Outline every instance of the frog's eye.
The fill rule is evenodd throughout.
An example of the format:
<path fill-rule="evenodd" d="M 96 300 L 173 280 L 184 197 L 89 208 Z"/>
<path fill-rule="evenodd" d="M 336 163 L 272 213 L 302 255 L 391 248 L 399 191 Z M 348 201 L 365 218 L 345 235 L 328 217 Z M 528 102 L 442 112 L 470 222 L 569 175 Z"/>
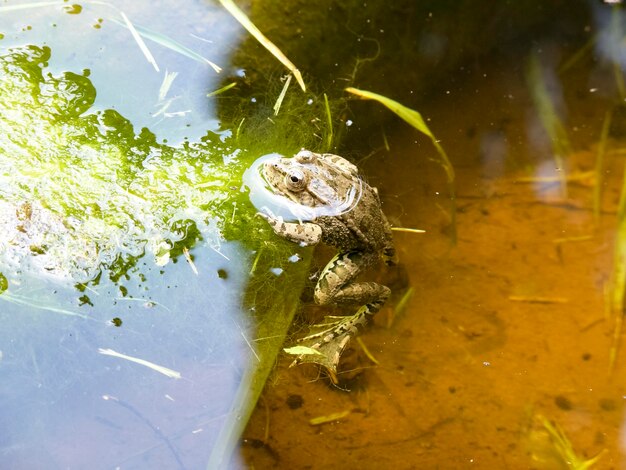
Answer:
<path fill-rule="evenodd" d="M 306 186 L 307 181 L 306 180 L 306 175 L 301 170 L 293 169 L 289 173 L 285 175 L 285 184 L 289 190 L 294 191 L 302 191 Z"/>
<path fill-rule="evenodd" d="M 303 164 L 308 163 L 312 163 L 316 161 L 317 155 L 314 153 L 310 151 L 306 150 L 301 150 L 298 154 L 294 155 L 297 162 Z"/>

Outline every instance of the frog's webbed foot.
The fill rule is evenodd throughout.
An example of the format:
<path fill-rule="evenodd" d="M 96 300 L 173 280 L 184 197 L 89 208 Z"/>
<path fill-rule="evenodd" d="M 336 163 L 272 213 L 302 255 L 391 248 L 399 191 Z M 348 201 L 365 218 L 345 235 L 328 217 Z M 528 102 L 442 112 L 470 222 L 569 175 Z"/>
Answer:
<path fill-rule="evenodd" d="M 305 363 L 318 364 L 326 369 L 331 380 L 336 385 L 339 381 L 337 375 L 341 356 L 352 338 L 358 334 L 359 330 L 365 326 L 369 320 L 382 306 L 391 292 L 387 287 L 369 283 L 377 288 L 378 294 L 376 299 L 360 308 L 357 312 L 350 316 L 326 316 L 324 322 L 313 326 L 313 333 L 298 340 L 299 345 L 311 350 L 299 354 L 289 367 Z"/>
<path fill-rule="evenodd" d="M 298 340 L 299 344 L 313 350 L 310 354 L 307 353 L 301 354 L 293 361 L 290 367 L 300 364 L 307 363 L 312 363 L 317 364 L 325 368 L 328 372 L 329 376 L 333 383 L 338 383 L 337 372 L 342 352 L 344 351 L 351 338 L 357 334 L 358 328 L 364 326 L 367 322 L 367 317 L 370 312 L 368 307 L 364 306 L 352 316 L 327 316 L 324 323 L 316 325 L 312 328 L 321 330 L 317 332 Z"/>

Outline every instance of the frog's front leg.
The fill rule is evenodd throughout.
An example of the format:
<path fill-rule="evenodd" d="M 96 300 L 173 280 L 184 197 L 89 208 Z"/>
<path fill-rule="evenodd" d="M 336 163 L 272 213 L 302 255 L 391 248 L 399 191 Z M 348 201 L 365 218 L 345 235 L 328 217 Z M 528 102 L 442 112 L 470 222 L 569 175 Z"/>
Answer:
<path fill-rule="evenodd" d="M 260 212 L 256 214 L 265 219 L 273 229 L 276 234 L 292 242 L 300 244 L 302 246 L 316 245 L 321 241 L 322 235 L 322 228 L 317 224 L 310 222 L 301 223 L 285 222 L 281 216 L 277 217 L 270 214 Z"/>
<path fill-rule="evenodd" d="M 350 251 L 336 256 L 326 267 L 322 273 L 315 289 L 315 302 L 320 305 L 361 305 L 357 312 L 350 316 L 332 318 L 333 321 L 320 325 L 322 331 L 306 337 L 301 340 L 306 346 L 317 351 L 322 354 L 306 354 L 298 357 L 295 363 L 306 362 L 314 362 L 322 365 L 328 369 L 332 380 L 336 382 L 336 374 L 341 354 L 351 338 L 357 334 L 359 327 L 363 327 L 369 320 L 382 306 L 390 295 L 390 289 L 385 286 L 372 282 L 366 282 L 356 283 L 352 282 L 364 268 L 373 263 L 379 257 L 374 253 L 364 253 L 360 251 Z"/>

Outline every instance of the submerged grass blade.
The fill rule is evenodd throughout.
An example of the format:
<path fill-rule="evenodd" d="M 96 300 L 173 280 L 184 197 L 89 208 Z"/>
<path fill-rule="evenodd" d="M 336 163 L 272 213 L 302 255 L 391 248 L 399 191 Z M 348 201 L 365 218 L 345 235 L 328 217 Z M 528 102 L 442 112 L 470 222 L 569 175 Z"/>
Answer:
<path fill-rule="evenodd" d="M 611 279 L 611 288 L 610 293 L 611 311 L 617 315 L 624 315 L 624 307 L 626 280 L 626 168 L 625 170 L 617 217 L 618 223 L 617 235 L 615 243 L 615 247 L 613 271 Z"/>
<path fill-rule="evenodd" d="M 289 74 L 282 89 L 276 102 L 273 108 L 275 117 L 278 114 L 281 106 L 284 99 L 292 78 L 292 74 Z"/>
<path fill-rule="evenodd" d="M 285 54 L 262 33 L 239 7 L 231 0 L 219 0 L 223 7 L 262 45 L 284 65 L 288 68 L 296 79 L 303 91 L 307 91 L 300 72 L 296 66 L 287 58 Z"/>
<path fill-rule="evenodd" d="M 624 35 L 622 29 L 622 16 L 621 9 L 614 5 L 611 12 L 611 18 L 609 26 L 609 31 L 611 38 L 610 42 L 611 46 L 610 54 L 612 58 L 612 65 L 615 82 L 621 101 L 626 100 L 626 84 L 625 86 L 620 60 L 622 53 L 621 49 L 624 39 Z"/>
<path fill-rule="evenodd" d="M 595 456 L 586 460 L 578 455 L 574 449 L 571 442 L 561 427 L 555 423 L 540 415 L 539 419 L 549 435 L 557 454 L 560 458 L 565 467 L 575 470 L 587 470 L 597 463 L 607 450 L 605 449 Z"/>
<path fill-rule="evenodd" d="M 343 411 L 334 413 L 327 415 L 315 417 L 310 419 L 309 422 L 312 426 L 317 426 L 328 423 L 332 422 L 337 421 L 350 415 L 352 410 L 345 410 Z"/>
<path fill-rule="evenodd" d="M 324 100 L 325 108 L 327 119 L 328 132 L 327 137 L 326 147 L 326 151 L 330 151 L 332 149 L 332 145 L 334 136 L 333 133 L 333 129 L 332 116 L 329 102 L 328 97 L 326 93 L 324 93 Z"/>
<path fill-rule="evenodd" d="M 158 44 L 166 48 L 199 62 L 205 63 L 212 67 L 215 72 L 220 73 L 222 68 L 208 59 L 189 48 L 164 35 L 138 25 L 134 25 L 135 31 L 142 37 Z M 127 28 L 127 25 L 113 18 L 110 20 Z"/>
<path fill-rule="evenodd" d="M 159 72 L 160 70 L 156 61 L 150 51 L 141 37 L 137 31 L 124 12 L 120 11 L 121 16 L 124 20 L 126 27 L 128 28 L 139 47 L 142 52 L 150 64 L 152 64 L 156 71 Z"/>
<path fill-rule="evenodd" d="M 387 323 L 387 328 L 391 328 L 396 320 L 398 318 L 402 316 L 406 310 L 410 300 L 412 299 L 414 292 L 413 287 L 409 287 L 404 293 L 394 308 L 391 315 L 389 315 Z"/>
<path fill-rule="evenodd" d="M 430 138 L 438 153 L 439 157 L 439 162 L 446 174 L 449 194 L 452 203 L 451 218 L 451 223 L 453 230 L 453 241 L 456 241 L 456 217 L 455 194 L 455 174 L 454 169 L 446 153 L 424 120 L 420 113 L 403 105 L 396 101 L 382 95 L 369 91 L 358 89 L 353 87 L 349 87 L 344 90 L 363 99 L 376 101 L 383 105 L 413 127 Z"/>
<path fill-rule="evenodd" d="M 159 96 L 158 98 L 160 102 L 164 100 L 179 72 L 171 72 L 171 73 L 166 70 L 162 83 L 159 90 Z"/>
<path fill-rule="evenodd" d="M 564 165 L 564 159 L 572 153 L 572 147 L 565 127 L 557 112 L 553 100 L 550 95 L 540 62 L 536 54 L 532 54 L 529 58 L 526 69 L 526 79 L 540 120 L 550 140 L 555 166 L 558 170 L 557 176 L 560 178 L 561 196 L 567 198 L 567 176 Z"/>
<path fill-rule="evenodd" d="M 594 219 L 597 223 L 599 219 L 601 207 L 602 192 L 604 168 L 604 158 L 606 153 L 608 137 L 612 116 L 610 109 L 605 115 L 601 132 L 594 170 L 595 176 L 595 181 L 593 189 L 593 209 Z"/>
<path fill-rule="evenodd" d="M 626 187 L 626 168 L 624 174 L 617 217 L 618 224 L 613 257 L 613 268 L 609 282 L 607 299 L 609 304 L 608 310 L 614 322 L 614 332 L 610 352 L 609 367 L 609 371 L 613 370 L 615 364 L 620 343 L 623 325 L 624 307 L 624 302 L 626 298 Z"/>

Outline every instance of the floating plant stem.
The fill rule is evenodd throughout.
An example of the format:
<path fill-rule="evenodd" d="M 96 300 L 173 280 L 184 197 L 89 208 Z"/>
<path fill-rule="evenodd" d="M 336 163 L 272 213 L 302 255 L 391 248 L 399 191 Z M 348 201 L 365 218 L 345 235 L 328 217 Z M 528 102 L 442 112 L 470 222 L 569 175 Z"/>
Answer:
<path fill-rule="evenodd" d="M 282 63 L 293 75 L 304 92 L 306 88 L 300 72 L 296 66 L 287 58 L 285 54 L 262 33 L 242 10 L 231 0 L 219 0 L 223 7 L 264 47 Z"/>
<path fill-rule="evenodd" d="M 426 233 L 426 231 L 421 229 L 408 228 L 404 227 L 392 227 L 391 230 L 394 231 L 400 232 L 413 233 L 417 234 Z"/>
<path fill-rule="evenodd" d="M 386 107 L 410 125 L 430 138 L 437 151 L 439 158 L 438 162 L 444 169 L 447 179 L 448 190 L 452 206 L 451 213 L 452 239 L 456 243 L 456 215 L 455 180 L 455 174 L 454 169 L 445 151 L 428 126 L 419 112 L 409 108 L 392 99 L 376 93 L 351 87 L 344 89 L 362 99 L 377 101 Z"/>
<path fill-rule="evenodd" d="M 595 182 L 593 190 L 593 213 L 596 224 L 599 218 L 601 208 L 602 188 L 604 169 L 604 159 L 606 152 L 609 131 L 612 118 L 611 109 L 605 115 L 603 122 L 594 170 L 595 176 Z"/>
<path fill-rule="evenodd" d="M 4 12 L 15 11 L 27 9 L 38 8 L 50 6 L 63 6 L 68 4 L 63 1 L 50 1 L 48 2 L 34 2 L 18 5 L 9 5 L 0 7 L 0 14 Z"/>
<path fill-rule="evenodd" d="M 564 165 L 564 160 L 572 151 L 572 147 L 567 132 L 563 123 L 556 110 L 553 100 L 550 95 L 541 67 L 539 60 L 536 54 L 532 54 L 529 59 L 526 69 L 526 77 L 534 103 L 542 125 L 549 137 L 558 178 L 559 177 L 561 189 L 561 197 L 567 198 L 567 177 Z"/>
<path fill-rule="evenodd" d="M 227 91 L 231 89 L 236 86 L 237 82 L 233 82 L 231 83 L 226 85 L 216 90 L 211 92 L 206 95 L 208 97 L 212 97 L 218 95 Z"/>
<path fill-rule="evenodd" d="M 126 26 L 130 32 L 133 38 L 148 61 L 155 69 L 158 73 L 160 70 L 157 63 L 150 51 L 141 37 L 138 32 L 128 18 L 124 12 L 120 11 L 122 17 Z"/>
<path fill-rule="evenodd" d="M 98 348 L 98 352 L 101 354 L 115 357 L 127 360 L 144 366 L 154 370 L 171 378 L 178 379 L 182 378 L 180 372 L 165 367 L 140 358 L 129 356 L 115 351 L 111 349 Z"/>

